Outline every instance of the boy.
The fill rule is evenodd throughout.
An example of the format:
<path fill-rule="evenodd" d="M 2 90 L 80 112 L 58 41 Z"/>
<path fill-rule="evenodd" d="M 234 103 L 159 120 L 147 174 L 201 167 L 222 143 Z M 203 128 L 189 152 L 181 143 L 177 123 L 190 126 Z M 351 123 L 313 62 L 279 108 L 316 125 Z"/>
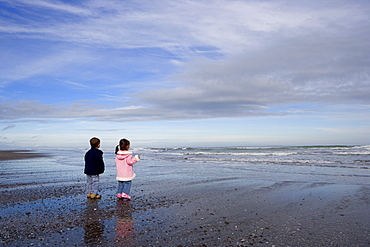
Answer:
<path fill-rule="evenodd" d="M 87 197 L 93 199 L 100 199 L 101 195 L 98 194 L 99 186 L 99 174 L 100 174 L 104 173 L 105 167 L 103 159 L 103 153 L 100 149 L 99 151 L 100 145 L 100 139 L 94 137 L 90 139 L 90 142 L 91 148 L 85 155 L 85 167 L 84 172 L 87 176 Z"/>

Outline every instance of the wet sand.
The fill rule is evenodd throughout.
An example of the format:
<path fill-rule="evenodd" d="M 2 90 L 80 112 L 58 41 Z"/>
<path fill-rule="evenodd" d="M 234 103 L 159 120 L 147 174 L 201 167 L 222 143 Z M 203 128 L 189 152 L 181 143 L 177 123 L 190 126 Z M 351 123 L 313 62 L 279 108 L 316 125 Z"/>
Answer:
<path fill-rule="evenodd" d="M 46 154 L 34 153 L 31 152 L 27 150 L 12 150 L 8 151 L 0 150 L 0 161 L 4 160 L 23 159 L 34 158 L 39 157 L 43 157 L 47 156 Z"/>
<path fill-rule="evenodd" d="M 156 176 L 149 176 L 151 167 L 137 168 L 138 177 L 134 180 L 132 189 L 133 199 L 129 201 L 117 200 L 114 195 L 116 187 L 113 173 L 103 174 L 101 178 L 101 193 L 104 197 L 99 200 L 87 199 L 84 192 L 85 182 L 82 175 L 81 180 L 75 179 L 66 180 L 56 183 L 50 181 L 24 185 L 17 183 L 2 183 L 0 197 L 0 226 L 1 245 L 6 246 L 277 246 L 370 246 L 370 185 L 327 182 L 323 177 L 321 182 L 266 178 L 268 174 L 264 174 L 263 178 L 242 176 L 210 177 L 198 170 L 193 172 L 156 168 Z M 77 171 L 65 170 L 66 176 L 71 176 Z M 46 173 L 39 176 L 48 176 Z"/>

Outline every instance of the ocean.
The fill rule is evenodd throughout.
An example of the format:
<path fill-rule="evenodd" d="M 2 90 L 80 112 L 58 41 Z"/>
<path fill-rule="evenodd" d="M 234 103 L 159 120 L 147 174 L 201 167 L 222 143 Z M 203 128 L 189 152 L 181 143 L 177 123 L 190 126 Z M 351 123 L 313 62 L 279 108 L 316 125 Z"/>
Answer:
<path fill-rule="evenodd" d="M 131 150 L 134 154 L 141 154 L 142 160 L 134 166 L 139 180 L 155 181 L 155 176 L 184 179 L 197 177 L 207 179 L 232 179 L 245 177 L 259 179 L 281 181 L 319 182 L 366 185 L 370 183 L 370 145 L 364 146 L 312 146 L 250 147 L 246 146 L 230 147 L 199 147 L 157 148 L 135 148 Z M 0 161 L 0 168 L 1 188 L 10 189 L 19 185 L 27 187 L 40 184 L 64 184 L 85 181 L 83 170 L 84 163 L 83 158 L 87 149 L 73 149 L 33 150 L 37 152 L 49 154 L 51 156 L 33 159 Z M 115 180 L 115 167 L 114 160 L 115 156 L 113 150 L 103 149 L 106 171 L 102 178 L 106 182 Z"/>
<path fill-rule="evenodd" d="M 165 160 L 197 163 L 232 164 L 261 164 L 259 165 L 271 164 L 291 166 L 306 166 L 342 168 L 365 169 L 370 169 L 370 145 L 368 146 L 304 146 L 282 147 L 226 147 L 204 148 L 168 148 L 138 149 L 133 151 L 141 152 L 149 158 L 155 160 Z"/>
<path fill-rule="evenodd" d="M 324 182 L 356 184 L 363 184 L 365 185 L 370 183 L 370 145 L 364 146 L 310 146 L 252 147 L 242 146 L 236 147 L 188 148 L 173 148 L 139 149 L 134 151 L 143 155 L 144 160 L 148 160 L 152 163 L 159 163 L 163 166 L 172 168 L 176 167 L 182 172 L 192 174 L 196 171 L 207 177 L 216 179 L 222 177 L 229 178 L 242 177 L 254 177 L 258 179 L 274 179 L 279 181 L 320 182 Z"/>

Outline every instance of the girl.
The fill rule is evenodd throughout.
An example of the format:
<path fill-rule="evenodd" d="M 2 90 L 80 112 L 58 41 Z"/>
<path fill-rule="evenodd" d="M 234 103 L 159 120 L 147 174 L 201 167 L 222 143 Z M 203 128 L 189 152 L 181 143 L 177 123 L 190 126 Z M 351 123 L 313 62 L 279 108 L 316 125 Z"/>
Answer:
<path fill-rule="evenodd" d="M 133 165 L 141 159 L 139 155 L 132 156 L 132 152 L 128 151 L 130 147 L 130 142 L 126 139 L 121 139 L 119 143 L 116 147 L 115 154 L 116 154 L 115 163 L 116 163 L 117 175 L 116 179 L 118 180 L 117 198 L 131 199 L 131 196 L 129 195 L 131 187 L 131 182 L 135 177 L 136 175 L 133 170 Z"/>

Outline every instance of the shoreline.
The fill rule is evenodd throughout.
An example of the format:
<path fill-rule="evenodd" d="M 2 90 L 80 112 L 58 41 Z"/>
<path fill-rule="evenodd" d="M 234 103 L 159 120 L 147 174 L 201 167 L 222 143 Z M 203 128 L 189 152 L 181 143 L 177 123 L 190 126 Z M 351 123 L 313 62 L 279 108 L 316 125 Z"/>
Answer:
<path fill-rule="evenodd" d="M 282 182 L 251 180 L 235 178 L 230 180 L 185 179 L 181 181 L 172 179 L 159 181 L 135 181 L 133 188 L 133 197 L 131 201 L 118 200 L 115 196 L 115 183 L 102 182 L 101 200 L 87 199 L 84 190 L 84 181 L 66 186 L 42 186 L 38 188 L 19 189 L 3 192 L 0 197 L 2 210 L 0 227 L 1 243 L 10 246 L 32 245 L 37 246 L 49 245 L 80 246 L 90 245 L 111 246 L 274 246 L 368 246 L 370 242 L 370 217 L 367 212 L 369 204 L 370 186 L 358 185 L 341 185 L 328 183 Z"/>
<path fill-rule="evenodd" d="M 267 247 L 300 246 L 359 247 L 370 246 L 370 216 L 368 212 L 370 201 L 370 185 L 365 177 L 353 177 L 353 172 L 346 180 L 342 170 L 312 167 L 291 167 L 263 166 L 259 169 L 253 164 L 242 166 L 215 165 L 212 163 L 199 163 L 195 165 L 187 161 L 167 162 L 145 159 L 134 168 L 138 175 L 133 182 L 131 201 L 117 200 L 115 193 L 117 184 L 115 177 L 112 155 L 106 158 L 107 166 L 106 172 L 100 176 L 101 200 L 87 199 L 85 193 L 86 177 L 83 173 L 83 152 L 75 153 L 75 156 L 59 155 L 51 156 L 19 150 L 7 151 L 11 157 L 27 154 L 26 158 L 41 157 L 45 158 L 0 162 L 1 173 L 0 188 L 0 245 L 11 246 L 205 246 L 260 246 Z M 313 172 L 321 170 L 319 177 Z"/>
<path fill-rule="evenodd" d="M 12 160 L 21 159 L 26 159 L 44 157 L 49 157 L 49 155 L 41 153 L 33 153 L 33 151 L 29 150 L 0 150 L 0 161 Z"/>

